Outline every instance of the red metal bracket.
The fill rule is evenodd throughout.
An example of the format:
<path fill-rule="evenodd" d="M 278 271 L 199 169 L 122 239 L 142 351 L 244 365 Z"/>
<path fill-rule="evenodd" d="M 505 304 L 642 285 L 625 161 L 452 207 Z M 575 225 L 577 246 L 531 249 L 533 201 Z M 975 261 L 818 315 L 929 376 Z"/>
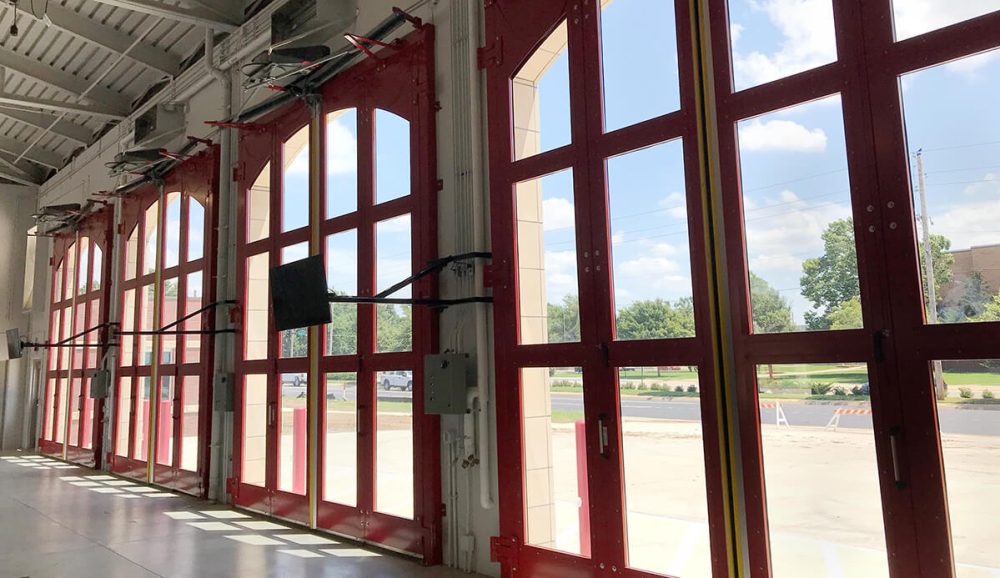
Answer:
<path fill-rule="evenodd" d="M 485 46 L 477 48 L 477 64 L 479 69 L 485 69 L 491 67 L 499 66 L 502 62 L 502 54 L 503 42 L 501 37 L 498 37 Z"/>
<path fill-rule="evenodd" d="M 423 26 L 423 22 L 420 18 L 413 16 L 405 11 L 397 7 L 392 7 L 392 13 L 401 16 L 411 24 L 417 29 L 419 29 Z"/>
<path fill-rule="evenodd" d="M 378 59 L 377 55 L 362 43 L 366 43 L 386 48 L 392 48 L 398 41 L 394 42 L 393 44 L 387 43 L 351 33 L 348 33 L 343 35 L 348 42 L 371 58 Z"/>
<path fill-rule="evenodd" d="M 513 565 L 517 563 L 518 546 L 517 539 L 512 537 L 494 536 L 490 538 L 490 561 L 507 565 Z"/>
<path fill-rule="evenodd" d="M 205 121 L 205 124 L 211 126 L 219 128 L 233 128 L 239 130 L 245 130 L 255 132 L 266 132 L 267 128 L 265 126 L 255 123 L 243 123 L 219 121 Z"/>

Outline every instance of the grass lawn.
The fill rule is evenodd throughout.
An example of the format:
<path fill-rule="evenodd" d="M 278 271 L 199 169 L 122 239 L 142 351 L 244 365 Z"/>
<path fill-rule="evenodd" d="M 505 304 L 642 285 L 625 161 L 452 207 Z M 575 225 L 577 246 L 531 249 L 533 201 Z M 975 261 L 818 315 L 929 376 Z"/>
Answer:
<path fill-rule="evenodd" d="M 413 414 L 413 404 L 405 402 L 385 401 L 378 401 L 377 408 L 377 412 L 402 413 Z M 356 411 L 356 404 L 354 401 L 332 400 L 327 400 L 327 409 L 337 411 Z"/>
<path fill-rule="evenodd" d="M 945 382 L 950 386 L 959 386 L 972 385 L 991 386 L 1000 385 L 1000 373 L 974 372 L 976 373 L 963 373 L 945 372 L 943 375 Z"/>

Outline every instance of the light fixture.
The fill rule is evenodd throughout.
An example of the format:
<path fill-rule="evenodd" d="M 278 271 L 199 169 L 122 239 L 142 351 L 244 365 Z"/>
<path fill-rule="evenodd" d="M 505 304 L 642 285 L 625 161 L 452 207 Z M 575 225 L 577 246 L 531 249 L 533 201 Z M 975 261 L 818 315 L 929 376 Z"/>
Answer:
<path fill-rule="evenodd" d="M 9 30 L 11 36 L 18 37 L 19 31 L 17 24 L 17 1 L 15 0 L 12 3 L 13 7 L 13 11 L 12 22 L 11 26 Z"/>

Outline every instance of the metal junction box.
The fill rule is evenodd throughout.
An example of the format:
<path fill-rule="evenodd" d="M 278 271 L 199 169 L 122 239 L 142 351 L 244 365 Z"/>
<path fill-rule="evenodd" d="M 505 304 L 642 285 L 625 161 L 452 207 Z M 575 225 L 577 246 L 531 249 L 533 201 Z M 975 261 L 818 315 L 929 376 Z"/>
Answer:
<path fill-rule="evenodd" d="M 463 414 L 467 412 L 467 388 L 474 386 L 473 365 L 468 355 L 464 354 L 438 354 L 425 356 L 425 382 L 424 386 L 425 412 L 429 414 L 444 415 Z"/>

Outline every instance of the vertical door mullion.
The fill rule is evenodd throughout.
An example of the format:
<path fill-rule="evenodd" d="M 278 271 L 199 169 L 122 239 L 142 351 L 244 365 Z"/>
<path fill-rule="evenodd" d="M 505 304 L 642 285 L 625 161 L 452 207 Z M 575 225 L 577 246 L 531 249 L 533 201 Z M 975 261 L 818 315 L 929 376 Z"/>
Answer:
<path fill-rule="evenodd" d="M 358 403 L 358 504 L 363 518 L 375 511 L 376 499 L 375 492 L 376 436 L 377 432 L 374 378 L 372 363 L 376 348 L 376 306 L 371 304 L 358 305 L 358 342 L 357 347 L 359 362 L 357 393 Z M 374 296 L 376 285 L 375 272 L 376 246 L 373 208 L 375 200 L 375 170 L 374 111 L 369 99 L 364 99 L 362 106 L 358 107 L 358 208 L 359 215 L 358 241 L 358 289 L 361 296 Z"/>
<path fill-rule="evenodd" d="M 279 417 L 279 407 L 281 383 L 277 368 L 277 360 L 280 354 L 280 340 L 269 304 L 269 310 L 267 326 L 267 362 L 270 367 L 267 377 L 266 413 L 267 425 L 265 486 L 267 490 L 267 502 L 268 514 L 273 511 L 276 490 L 278 486 L 280 437 Z M 273 268 L 280 263 L 279 237 L 282 226 L 283 162 L 281 140 L 276 130 L 271 133 L 269 143 L 271 151 L 270 176 L 270 207 L 269 234 L 267 243 L 268 267 Z"/>

